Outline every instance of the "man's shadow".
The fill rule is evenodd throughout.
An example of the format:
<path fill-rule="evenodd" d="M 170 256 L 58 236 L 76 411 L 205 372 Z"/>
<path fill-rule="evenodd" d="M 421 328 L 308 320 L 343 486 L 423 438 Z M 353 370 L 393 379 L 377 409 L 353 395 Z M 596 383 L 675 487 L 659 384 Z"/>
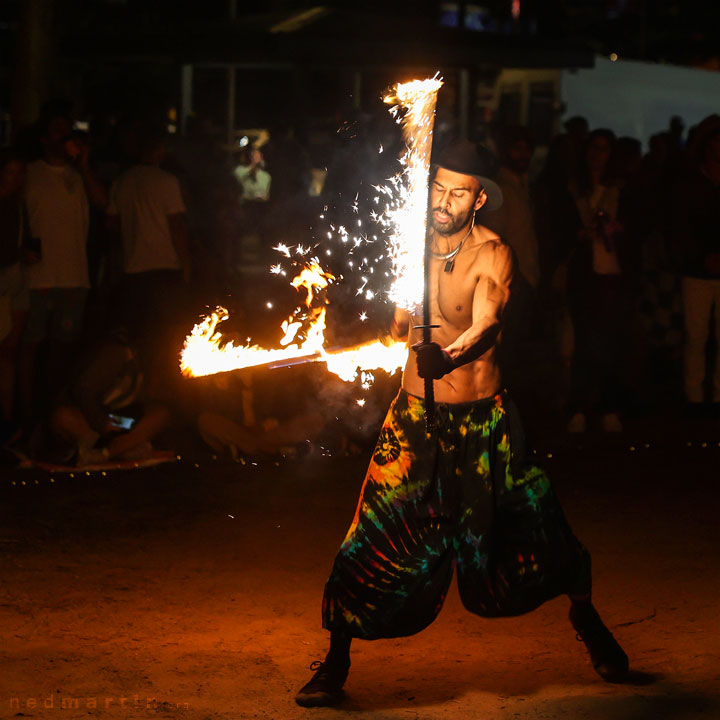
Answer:
<path fill-rule="evenodd" d="M 413 661 L 409 673 L 401 669 L 388 674 L 388 667 L 355 668 L 346 687 L 346 699 L 336 710 L 350 712 L 400 709 L 415 710 L 446 704 L 457 704 L 469 691 L 481 691 L 497 697 L 500 707 L 511 706 L 517 711 L 519 700 L 524 701 L 522 707 L 526 713 L 533 708 L 539 716 L 578 718 L 593 720 L 681 720 L 704 717 L 720 717 L 720 697 L 693 692 L 678 687 L 661 675 L 632 669 L 624 682 L 611 684 L 589 678 L 587 684 L 579 685 L 576 680 L 569 682 L 562 663 L 555 664 L 552 669 L 528 665 L 512 667 L 473 662 L 452 663 L 434 660 L 430 652 L 427 658 L 419 662 Z M 532 697 L 548 686 L 575 687 L 580 691 L 576 695 L 556 697 Z M 632 692 L 623 691 L 624 686 L 635 688 Z M 617 694 L 611 694 L 611 688 L 617 688 Z"/>

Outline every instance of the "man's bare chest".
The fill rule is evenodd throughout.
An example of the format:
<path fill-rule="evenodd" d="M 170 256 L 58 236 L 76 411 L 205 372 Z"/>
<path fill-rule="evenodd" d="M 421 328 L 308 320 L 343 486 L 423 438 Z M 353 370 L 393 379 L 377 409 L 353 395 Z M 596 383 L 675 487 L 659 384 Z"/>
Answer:
<path fill-rule="evenodd" d="M 430 280 L 431 296 L 431 313 L 434 324 L 448 324 L 460 331 L 467 329 L 472 323 L 473 303 L 478 278 L 459 262 L 450 272 L 445 270 L 445 262 L 434 260 L 431 266 Z"/>

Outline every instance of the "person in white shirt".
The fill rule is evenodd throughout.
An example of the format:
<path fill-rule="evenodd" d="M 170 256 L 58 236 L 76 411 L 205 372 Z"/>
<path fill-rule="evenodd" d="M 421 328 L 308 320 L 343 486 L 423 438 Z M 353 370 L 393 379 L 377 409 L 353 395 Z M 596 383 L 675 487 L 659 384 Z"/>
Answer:
<path fill-rule="evenodd" d="M 36 261 L 29 269 L 29 312 L 23 338 L 20 386 L 21 403 L 26 421 L 33 410 L 32 391 L 34 383 L 34 360 L 39 343 L 47 339 L 50 360 L 46 387 L 51 393 L 57 388 L 68 367 L 73 344 L 81 330 L 89 281 L 86 249 L 89 224 L 89 202 L 102 209 L 108 204 L 104 187 L 96 178 L 89 164 L 89 146 L 74 136 L 66 105 L 53 101 L 44 107 L 38 124 L 43 151 L 42 158 L 28 164 L 25 183 L 25 198 L 31 236 L 38 245 Z"/>
<path fill-rule="evenodd" d="M 147 127 L 140 130 L 138 138 L 138 161 L 118 177 L 111 187 L 108 220 L 109 229 L 121 236 L 123 253 L 123 274 L 118 295 L 120 300 L 119 319 L 132 335 L 146 361 L 152 356 L 174 353 L 172 328 L 178 321 L 178 309 L 182 300 L 183 285 L 190 281 L 190 263 L 185 215 L 186 209 L 177 177 L 159 167 L 166 153 L 166 136 L 159 128 Z"/>
<path fill-rule="evenodd" d="M 160 168 L 166 149 L 163 134 L 150 128 L 142 133 L 140 140 L 140 160 L 119 176 L 111 188 L 108 212 L 111 222 L 121 233 L 123 248 L 123 268 L 125 276 L 158 271 L 171 271 L 189 280 L 189 263 L 185 217 L 186 208 L 181 194 L 179 181 L 176 176 Z"/>

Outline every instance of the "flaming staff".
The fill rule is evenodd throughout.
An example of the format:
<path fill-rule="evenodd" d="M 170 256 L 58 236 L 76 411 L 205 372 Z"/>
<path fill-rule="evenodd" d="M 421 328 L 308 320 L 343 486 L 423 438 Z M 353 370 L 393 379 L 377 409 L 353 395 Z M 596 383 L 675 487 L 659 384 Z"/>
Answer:
<path fill-rule="evenodd" d="M 412 232 L 413 236 L 400 244 L 404 252 L 402 256 L 412 258 L 411 272 L 399 274 L 404 279 L 411 277 L 414 281 L 409 288 L 403 288 L 406 294 L 398 293 L 400 302 L 411 300 L 417 305 L 417 278 L 422 277 L 421 293 L 423 323 L 421 327 L 424 345 L 431 343 L 430 307 L 429 303 L 430 291 L 429 275 L 430 257 L 430 243 L 427 225 L 429 171 L 437 94 L 442 82 L 436 79 L 432 81 L 416 81 L 397 86 L 397 99 L 402 106 L 409 108 L 405 126 L 407 144 L 407 166 L 410 179 L 410 202 L 403 206 L 403 211 L 410 211 L 411 222 L 399 225 L 404 233 Z M 427 432 L 431 432 L 434 426 L 435 407 L 433 378 L 424 378 L 425 419 Z M 418 260 L 421 264 L 422 272 L 417 271 Z"/>
<path fill-rule="evenodd" d="M 406 365 L 408 351 L 405 343 L 379 341 L 339 351 L 326 349 L 324 336 L 327 300 L 317 308 L 317 294 L 337 279 L 322 268 L 316 257 L 304 265 L 291 284 L 297 289 L 306 289 L 305 310 L 290 316 L 281 326 L 283 333 L 279 349 L 264 349 L 250 342 L 240 345 L 225 340 L 219 327 L 228 317 L 227 310 L 219 308 L 197 324 L 186 339 L 180 361 L 181 371 L 188 376 L 200 376 L 258 366 L 278 367 L 307 362 L 325 362 L 328 369 L 346 381 L 353 381 L 361 373 L 364 387 L 370 382 L 371 371 L 382 368 L 391 374 Z M 389 200 L 382 213 L 373 218 L 389 231 L 388 248 L 392 264 L 392 282 L 386 298 L 408 310 L 416 310 L 424 297 L 423 273 L 427 210 L 427 188 L 436 96 L 443 81 L 432 79 L 399 84 L 384 100 L 393 105 L 391 111 L 402 125 L 407 148 L 400 161 L 404 169 L 385 186 L 376 189 Z M 275 248 L 287 258 L 291 257 L 290 247 L 282 245 Z M 295 253 L 306 256 L 310 249 L 297 246 Z M 286 274 L 281 265 L 274 265 L 270 272 Z M 353 238 L 356 247 L 368 238 Z M 366 296 L 370 300 L 375 294 L 367 289 Z M 305 324 L 304 341 L 298 339 Z"/>

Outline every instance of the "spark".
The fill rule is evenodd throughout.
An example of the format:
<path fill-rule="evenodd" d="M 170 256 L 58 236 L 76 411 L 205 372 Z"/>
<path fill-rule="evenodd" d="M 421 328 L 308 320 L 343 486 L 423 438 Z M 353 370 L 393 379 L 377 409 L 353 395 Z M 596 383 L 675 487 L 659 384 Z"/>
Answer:
<path fill-rule="evenodd" d="M 352 235 L 344 225 L 331 226 L 326 238 L 338 237 L 350 256 L 382 235 L 387 239 L 378 255 L 355 262 L 349 256 L 346 263 L 353 271 L 370 268 L 363 277 L 359 292 L 369 301 L 380 299 L 413 311 L 423 299 L 423 257 L 427 203 L 427 186 L 436 97 L 442 82 L 437 76 L 428 80 L 399 84 L 386 100 L 391 113 L 402 126 L 407 149 L 400 159 L 401 171 L 381 185 L 374 186 L 376 194 L 372 199 L 375 208 L 367 215 L 383 232 Z M 406 364 L 408 349 L 404 343 L 384 344 L 378 341 L 340 352 L 326 351 L 324 333 L 328 299 L 322 297 L 317 304 L 318 292 L 337 279 L 321 267 L 316 257 L 311 259 L 290 283 L 298 290 L 306 289 L 305 308 L 299 308 L 281 324 L 280 349 L 265 349 L 253 344 L 249 337 L 245 345 L 235 346 L 232 341 L 225 341 L 218 326 L 229 317 L 225 308 L 218 308 L 196 325 L 186 340 L 181 356 L 181 370 L 186 375 L 204 375 L 271 363 L 278 360 L 324 361 L 330 371 L 349 382 L 359 377 L 363 389 L 368 387 L 375 381 L 372 370 L 383 369 L 392 374 Z M 273 249 L 289 259 L 293 254 L 304 258 L 312 252 L 314 246 L 278 244 Z M 389 259 L 391 273 L 383 269 L 375 276 L 372 265 L 385 258 Z M 369 275 L 376 279 L 391 278 L 390 288 L 369 286 Z M 279 263 L 270 267 L 271 274 L 287 276 Z M 351 205 L 353 213 L 360 215 L 359 192 Z M 356 227 L 363 228 L 364 215 L 357 218 Z M 367 311 L 359 313 L 361 323 L 368 319 Z M 325 249 L 325 256 L 332 256 L 331 249 Z M 271 310 L 274 304 L 268 300 L 266 307 Z"/>
<path fill-rule="evenodd" d="M 280 243 L 272 249 L 283 254 L 287 257 L 289 258 L 290 256 L 290 250 L 288 246 L 282 243 Z"/>

